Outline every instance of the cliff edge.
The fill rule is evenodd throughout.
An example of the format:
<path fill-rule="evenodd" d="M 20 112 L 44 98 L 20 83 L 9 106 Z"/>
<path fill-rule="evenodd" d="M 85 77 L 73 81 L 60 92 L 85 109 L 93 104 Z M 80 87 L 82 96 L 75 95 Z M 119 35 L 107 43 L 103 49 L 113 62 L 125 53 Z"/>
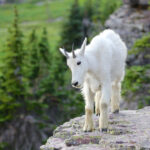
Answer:
<path fill-rule="evenodd" d="M 84 116 L 79 117 L 72 119 L 68 122 L 67 122 L 60 126 L 55 129 L 54 132 L 53 136 L 48 139 L 46 144 L 42 146 L 41 145 L 41 150 L 113 150 L 111 149 L 120 150 L 150 150 L 150 107 L 145 107 L 145 108 L 138 110 L 126 110 L 122 111 L 121 110 L 119 114 L 114 114 L 110 113 L 109 116 L 109 129 L 107 133 L 102 133 L 99 131 L 98 124 L 98 116 L 93 115 L 93 119 L 95 124 L 95 130 L 92 132 L 83 132 L 82 129 L 84 122 Z"/>

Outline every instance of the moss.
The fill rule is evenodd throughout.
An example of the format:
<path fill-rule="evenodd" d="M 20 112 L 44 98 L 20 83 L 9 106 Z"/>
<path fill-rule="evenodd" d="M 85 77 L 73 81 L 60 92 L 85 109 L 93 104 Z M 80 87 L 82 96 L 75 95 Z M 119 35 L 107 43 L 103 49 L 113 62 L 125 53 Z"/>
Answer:
<path fill-rule="evenodd" d="M 54 136 L 54 137 L 64 139 L 70 138 L 73 134 L 74 136 L 74 133 L 73 132 L 61 131 L 62 132 L 57 132 Z"/>
<path fill-rule="evenodd" d="M 130 123 L 126 121 L 110 121 L 109 124 L 114 125 L 118 124 L 119 125 L 125 125 Z"/>
<path fill-rule="evenodd" d="M 125 130 L 113 128 L 111 129 L 109 129 L 108 132 L 109 134 L 114 135 L 120 135 L 132 133 L 130 131 L 123 129 Z"/>

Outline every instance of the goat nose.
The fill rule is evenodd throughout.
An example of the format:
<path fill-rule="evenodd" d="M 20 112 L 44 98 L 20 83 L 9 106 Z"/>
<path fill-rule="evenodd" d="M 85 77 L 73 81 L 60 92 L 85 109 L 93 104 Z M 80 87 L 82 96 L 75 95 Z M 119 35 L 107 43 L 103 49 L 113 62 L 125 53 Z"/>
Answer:
<path fill-rule="evenodd" d="M 72 83 L 73 86 L 77 86 L 78 84 L 78 82 L 76 82 Z"/>

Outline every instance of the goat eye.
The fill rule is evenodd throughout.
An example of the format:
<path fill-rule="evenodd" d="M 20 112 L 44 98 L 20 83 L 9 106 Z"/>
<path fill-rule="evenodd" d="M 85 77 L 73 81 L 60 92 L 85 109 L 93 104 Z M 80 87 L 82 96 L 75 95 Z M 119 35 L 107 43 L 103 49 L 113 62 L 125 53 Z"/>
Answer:
<path fill-rule="evenodd" d="M 80 65 L 81 63 L 81 61 L 77 62 L 77 65 Z"/>

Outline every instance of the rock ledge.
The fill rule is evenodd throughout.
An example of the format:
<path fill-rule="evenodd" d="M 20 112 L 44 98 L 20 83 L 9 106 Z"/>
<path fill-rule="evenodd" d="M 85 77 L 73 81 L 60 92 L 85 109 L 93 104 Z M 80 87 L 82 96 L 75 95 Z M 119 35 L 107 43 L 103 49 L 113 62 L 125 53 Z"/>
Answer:
<path fill-rule="evenodd" d="M 111 114 L 110 112 L 109 119 L 109 129 L 107 133 L 101 133 L 98 128 L 98 117 L 94 115 L 93 116 L 94 121 L 95 125 L 95 130 L 92 132 L 84 132 L 83 133 L 82 128 L 84 121 L 84 116 L 78 117 L 71 120 L 56 128 L 52 137 L 50 137 L 45 145 L 41 146 L 41 150 L 94 150 L 113 150 L 111 149 L 120 150 L 150 150 L 150 107 L 145 107 L 144 109 L 136 110 L 126 110 L 122 111 L 118 114 Z"/>

